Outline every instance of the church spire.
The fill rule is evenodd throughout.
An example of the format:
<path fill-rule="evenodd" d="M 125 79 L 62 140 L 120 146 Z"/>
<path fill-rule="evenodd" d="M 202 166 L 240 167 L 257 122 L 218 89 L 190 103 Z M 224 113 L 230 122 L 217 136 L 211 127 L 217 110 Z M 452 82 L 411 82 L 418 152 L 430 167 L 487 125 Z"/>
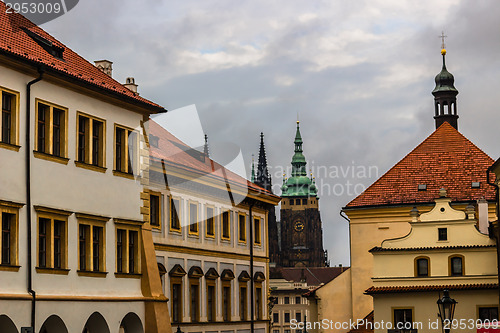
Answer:
<path fill-rule="evenodd" d="M 307 176 L 306 165 L 306 160 L 303 154 L 303 150 L 302 145 L 303 143 L 300 131 L 299 121 L 297 121 L 297 128 L 294 143 L 295 144 L 294 155 L 292 159 L 292 177 L 301 176 Z"/>
<path fill-rule="evenodd" d="M 252 153 L 252 162 L 251 177 L 251 182 L 255 183 L 255 169 L 254 156 Z"/>
<path fill-rule="evenodd" d="M 446 51 L 444 43 L 444 33 L 439 37 L 443 39 L 441 52 L 443 61 L 442 70 L 435 78 L 436 88 L 431 92 L 434 96 L 435 114 L 434 118 L 436 123 L 436 129 L 445 122 L 449 123 L 456 129 L 458 129 L 458 119 L 459 117 L 457 111 L 456 98 L 458 91 L 454 86 L 454 78 L 452 74 L 448 72 L 445 61 Z"/>
<path fill-rule="evenodd" d="M 259 156 L 258 160 L 257 171 L 255 183 L 269 191 L 271 191 L 272 187 L 272 181 L 268 170 L 266 154 L 265 149 L 264 139 L 264 135 L 261 131 L 260 138 Z"/>

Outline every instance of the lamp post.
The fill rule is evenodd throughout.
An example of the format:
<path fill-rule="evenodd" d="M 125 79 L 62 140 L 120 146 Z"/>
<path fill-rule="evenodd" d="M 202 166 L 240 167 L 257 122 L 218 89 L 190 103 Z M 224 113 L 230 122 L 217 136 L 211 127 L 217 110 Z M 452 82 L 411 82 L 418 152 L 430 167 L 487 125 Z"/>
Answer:
<path fill-rule="evenodd" d="M 458 302 L 453 299 L 449 297 L 449 292 L 446 288 L 443 292 L 442 298 L 438 299 L 437 303 L 439 312 L 439 315 L 444 333 L 449 333 L 452 320 L 454 315 L 455 307 Z M 447 325 L 447 328 L 444 328 L 444 325 Z"/>

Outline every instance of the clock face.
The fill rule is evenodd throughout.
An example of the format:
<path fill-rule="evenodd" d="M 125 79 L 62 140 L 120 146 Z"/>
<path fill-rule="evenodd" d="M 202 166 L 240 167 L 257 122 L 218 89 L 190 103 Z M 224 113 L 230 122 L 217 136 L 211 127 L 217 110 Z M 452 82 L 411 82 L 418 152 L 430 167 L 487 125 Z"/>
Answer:
<path fill-rule="evenodd" d="M 304 224 L 300 221 L 296 221 L 298 222 L 295 222 L 294 227 L 295 231 L 300 232 L 302 232 L 304 228 Z"/>

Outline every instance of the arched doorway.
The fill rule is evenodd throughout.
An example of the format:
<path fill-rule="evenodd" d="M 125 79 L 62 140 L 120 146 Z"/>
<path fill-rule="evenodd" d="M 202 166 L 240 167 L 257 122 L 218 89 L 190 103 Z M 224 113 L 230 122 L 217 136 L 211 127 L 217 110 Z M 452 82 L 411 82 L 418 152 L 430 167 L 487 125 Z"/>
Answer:
<path fill-rule="evenodd" d="M 125 316 L 121 322 L 120 327 L 119 333 L 144 333 L 144 331 L 142 323 L 139 317 L 134 313 L 130 312 Z"/>
<path fill-rule="evenodd" d="M 68 331 L 65 324 L 64 323 L 61 318 L 56 315 L 52 315 L 46 319 L 40 330 L 40 333 L 68 333 Z"/>
<path fill-rule="evenodd" d="M 18 331 L 15 325 L 11 319 L 8 316 L 4 315 L 0 315 L 0 324 L 1 332 L 4 333 L 18 333 Z"/>
<path fill-rule="evenodd" d="M 83 329 L 82 333 L 110 333 L 110 331 L 105 319 L 104 318 L 100 313 L 96 312 L 94 312 L 88 319 Z"/>

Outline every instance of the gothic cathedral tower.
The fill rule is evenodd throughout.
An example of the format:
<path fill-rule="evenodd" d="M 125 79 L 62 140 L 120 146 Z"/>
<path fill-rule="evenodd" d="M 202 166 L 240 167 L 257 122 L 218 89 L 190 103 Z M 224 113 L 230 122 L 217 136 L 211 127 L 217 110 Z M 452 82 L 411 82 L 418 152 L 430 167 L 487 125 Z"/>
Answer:
<path fill-rule="evenodd" d="M 279 264 L 283 267 L 323 267 L 327 266 L 326 254 L 323 249 L 322 234 L 322 225 L 318 203 L 319 199 L 315 182 L 314 177 L 308 178 L 306 168 L 306 161 L 302 147 L 303 143 L 300 132 L 299 123 L 297 120 L 297 129 L 294 143 L 295 147 L 292 162 L 292 171 L 290 179 L 284 178 L 282 189 L 281 214 L 281 247 Z"/>

